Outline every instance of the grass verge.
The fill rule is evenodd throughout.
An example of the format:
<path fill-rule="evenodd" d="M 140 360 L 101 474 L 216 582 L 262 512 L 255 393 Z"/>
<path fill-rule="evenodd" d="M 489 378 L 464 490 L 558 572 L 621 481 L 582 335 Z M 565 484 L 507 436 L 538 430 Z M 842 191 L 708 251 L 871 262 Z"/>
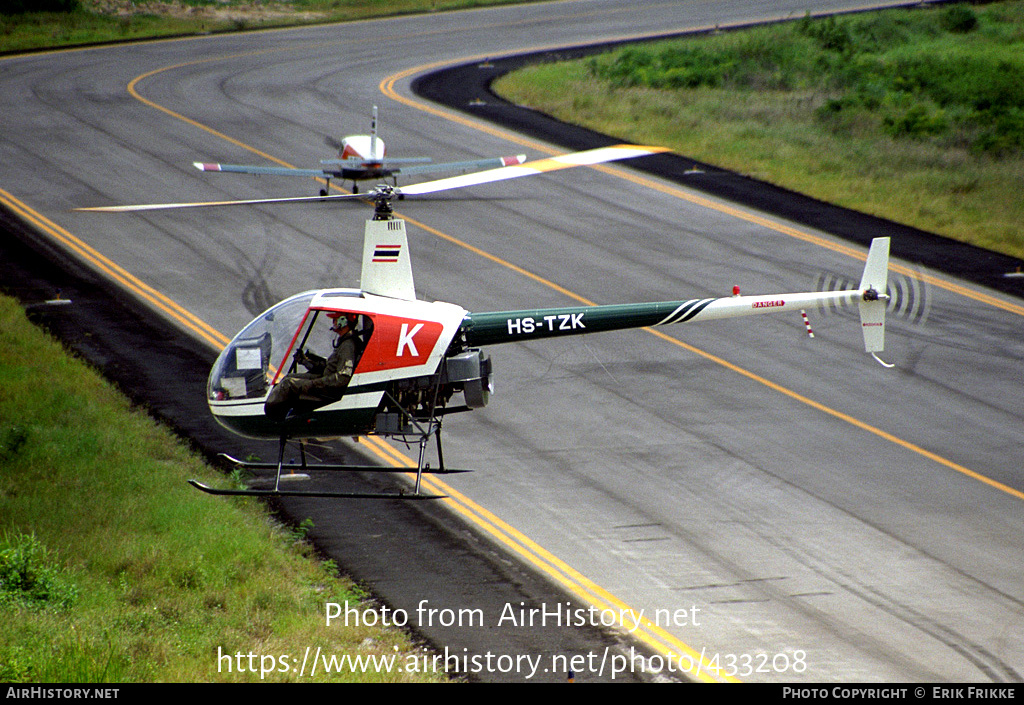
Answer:
<path fill-rule="evenodd" d="M 1017 0 L 980 5 L 942 5 L 794 22 L 739 31 L 627 47 L 589 59 L 529 67 L 498 80 L 494 89 L 512 101 L 628 141 L 667 146 L 676 152 L 841 205 L 1018 257 L 1024 257 L 1024 201 L 1019 196 L 1024 170 L 1024 4 Z"/>
<path fill-rule="evenodd" d="M 190 452 L 181 440 L 138 410 L 87 365 L 67 354 L 57 342 L 32 325 L 14 299 L 0 298 L 0 682 L 111 683 L 154 682 L 299 681 L 298 667 L 307 647 L 333 656 L 414 658 L 422 652 L 401 631 L 325 626 L 325 602 L 364 603 L 366 596 L 352 583 L 338 577 L 332 564 L 315 560 L 300 531 L 275 524 L 255 500 L 225 502 L 202 496 L 186 484 L 187 477 L 214 479 L 216 473 Z M 385 682 L 417 679 L 417 673 L 355 669 L 316 680 Z"/>
<path fill-rule="evenodd" d="M 266 2 L 259 0 L 0 0 L 0 52 L 20 52 L 100 43 L 208 33 L 238 31 L 309 24 L 349 21 L 382 17 L 520 3 L 526 0 L 284 0 Z M 28 6 L 61 8 L 61 11 L 16 11 Z"/>

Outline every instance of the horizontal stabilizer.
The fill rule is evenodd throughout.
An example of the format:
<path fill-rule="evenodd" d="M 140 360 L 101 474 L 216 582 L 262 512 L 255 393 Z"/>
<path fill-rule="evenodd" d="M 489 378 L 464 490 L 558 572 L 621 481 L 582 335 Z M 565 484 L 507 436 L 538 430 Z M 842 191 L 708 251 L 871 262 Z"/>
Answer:
<path fill-rule="evenodd" d="M 378 165 L 382 168 L 386 168 L 412 164 L 431 164 L 433 160 L 429 157 L 418 157 L 396 158 L 387 157 L 377 162 L 372 162 L 366 159 L 355 157 L 350 157 L 343 159 L 324 159 L 320 160 L 320 164 L 331 165 L 339 165 L 351 168 L 364 168 L 370 165 Z"/>

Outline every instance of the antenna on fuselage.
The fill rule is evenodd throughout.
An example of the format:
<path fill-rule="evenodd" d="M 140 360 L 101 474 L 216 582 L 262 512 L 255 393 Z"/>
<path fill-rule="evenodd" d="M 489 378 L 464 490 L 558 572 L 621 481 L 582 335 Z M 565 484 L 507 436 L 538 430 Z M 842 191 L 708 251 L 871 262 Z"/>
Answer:
<path fill-rule="evenodd" d="M 374 160 L 378 159 L 377 150 L 377 125 L 378 109 L 376 105 L 373 107 L 371 123 L 370 140 L 370 153 L 368 156 L 369 159 Z"/>

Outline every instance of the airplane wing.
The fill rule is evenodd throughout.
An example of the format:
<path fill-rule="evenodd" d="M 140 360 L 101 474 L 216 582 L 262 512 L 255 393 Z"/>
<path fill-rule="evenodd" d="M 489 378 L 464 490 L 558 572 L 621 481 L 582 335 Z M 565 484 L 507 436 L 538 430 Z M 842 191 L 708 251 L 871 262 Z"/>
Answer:
<path fill-rule="evenodd" d="M 286 167 L 257 166 L 253 165 L 234 165 L 228 164 L 193 162 L 194 166 L 201 171 L 241 173 L 261 175 L 281 175 L 315 177 L 331 177 L 333 173 L 322 169 L 306 169 Z M 357 162 L 356 166 L 361 166 L 361 162 Z"/>
<path fill-rule="evenodd" d="M 321 160 L 325 168 L 316 169 L 275 166 L 241 165 L 214 163 L 194 162 L 193 166 L 202 171 L 240 173 L 261 175 L 297 176 L 319 178 L 336 178 L 342 176 L 342 171 L 366 171 L 370 177 L 399 172 L 397 168 L 390 168 L 389 164 L 395 163 L 395 159 L 384 162 L 377 162 L 356 158 L 339 159 Z M 415 159 L 415 163 L 420 164 L 423 160 Z"/>
<path fill-rule="evenodd" d="M 520 165 L 526 161 L 526 155 L 518 155 L 467 161 L 442 163 L 434 163 L 410 166 L 401 166 L 390 170 L 389 165 L 396 163 L 395 161 L 388 159 L 384 161 L 384 168 L 389 170 L 393 175 L 406 175 L 430 173 L 449 171 L 463 171 L 492 169 Z"/>
<path fill-rule="evenodd" d="M 199 171 L 241 173 L 259 175 L 297 176 L 319 178 L 330 178 L 339 176 L 342 169 L 371 171 L 375 174 L 404 175 L 457 171 L 482 170 L 522 164 L 526 159 L 525 155 L 518 155 L 459 162 L 433 163 L 428 157 L 388 158 L 379 164 L 360 159 L 327 159 L 320 162 L 325 168 L 318 169 L 196 162 L 192 163 Z"/>

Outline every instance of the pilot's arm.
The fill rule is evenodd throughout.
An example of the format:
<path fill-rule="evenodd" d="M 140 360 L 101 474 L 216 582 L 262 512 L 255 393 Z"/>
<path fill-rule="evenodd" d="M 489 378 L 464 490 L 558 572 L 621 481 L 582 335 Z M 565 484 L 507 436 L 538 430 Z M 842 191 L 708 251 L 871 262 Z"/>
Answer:
<path fill-rule="evenodd" d="M 310 389 L 316 390 L 343 389 L 347 386 L 354 372 L 356 349 L 355 336 L 349 335 L 341 339 L 326 364 L 322 377 L 311 381 Z"/>

